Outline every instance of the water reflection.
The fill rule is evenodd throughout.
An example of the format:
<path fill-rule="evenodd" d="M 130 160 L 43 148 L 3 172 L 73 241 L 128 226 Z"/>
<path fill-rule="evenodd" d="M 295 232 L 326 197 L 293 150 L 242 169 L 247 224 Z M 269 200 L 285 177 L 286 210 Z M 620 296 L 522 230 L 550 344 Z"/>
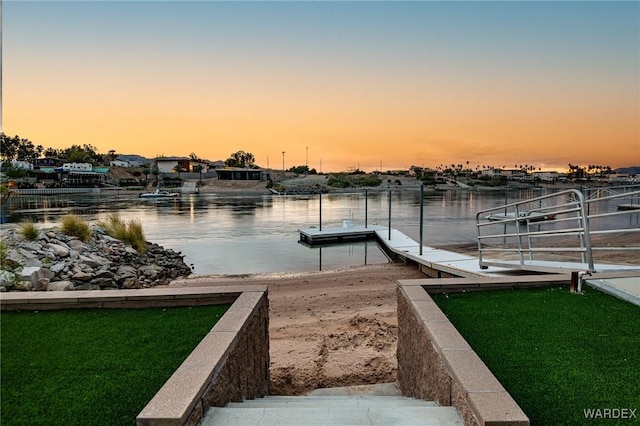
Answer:
<path fill-rule="evenodd" d="M 52 197 L 12 197 L 2 207 L 2 221 L 15 223 L 27 217 L 44 226 L 54 226 L 64 214 L 75 213 L 92 222 L 106 218 L 109 213 L 118 213 L 124 220 L 135 219 L 142 223 L 148 240 L 183 252 L 187 264 L 193 264 L 195 272 L 201 274 L 221 274 L 325 270 L 346 266 L 389 262 L 374 242 L 363 242 L 312 250 L 298 243 L 298 229 L 320 225 L 319 196 L 231 196 L 204 194 L 182 196 L 175 199 L 155 200 L 122 195 L 114 196 L 78 194 Z M 475 214 L 479 210 L 502 205 L 505 199 L 505 192 L 475 193 L 466 191 L 428 192 L 424 198 L 424 245 L 440 245 L 458 243 L 473 243 L 476 237 Z M 369 191 L 367 201 L 363 192 L 347 194 L 324 194 L 322 198 L 322 227 L 341 226 L 343 220 L 350 219 L 355 225 L 364 224 L 366 204 L 368 225 L 388 225 L 388 193 L 384 191 Z M 415 240 L 419 239 L 419 219 L 420 191 L 395 190 L 391 192 L 392 206 L 392 225 Z M 509 202 L 526 197 L 526 193 L 513 191 L 508 194 Z"/>

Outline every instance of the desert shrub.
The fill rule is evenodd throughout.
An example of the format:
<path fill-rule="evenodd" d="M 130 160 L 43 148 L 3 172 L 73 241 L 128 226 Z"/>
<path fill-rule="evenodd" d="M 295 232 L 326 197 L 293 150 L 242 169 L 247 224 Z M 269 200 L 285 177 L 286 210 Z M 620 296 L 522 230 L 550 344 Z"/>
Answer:
<path fill-rule="evenodd" d="M 137 220 L 132 220 L 128 221 L 127 234 L 127 238 L 125 241 L 129 243 L 140 253 L 146 252 L 147 248 L 147 244 L 141 223 Z"/>
<path fill-rule="evenodd" d="M 98 225 L 103 228 L 106 233 L 110 236 L 129 244 L 141 254 L 147 251 L 147 244 L 141 223 L 137 220 L 131 220 L 126 222 L 117 214 L 110 214 L 105 221 L 98 222 Z"/>
<path fill-rule="evenodd" d="M 382 183 L 381 179 L 377 176 L 373 175 L 365 175 L 358 180 L 358 185 L 361 186 L 372 186 L 370 187 L 378 186 Z"/>
<path fill-rule="evenodd" d="M 32 241 L 36 240 L 39 235 L 39 231 L 34 222 L 26 218 L 19 226 L 19 231 L 20 235 L 27 240 Z"/>
<path fill-rule="evenodd" d="M 379 186 L 382 182 L 378 176 L 372 175 L 368 175 L 360 173 L 353 175 L 349 175 L 342 173 L 337 174 L 332 174 L 327 181 L 327 185 L 340 188 L 358 187 L 369 186 Z"/>
<path fill-rule="evenodd" d="M 337 174 L 333 174 L 328 178 L 327 185 L 329 186 L 341 188 L 346 188 L 351 186 L 351 183 L 349 179 L 345 174 L 341 173 Z"/>
<path fill-rule="evenodd" d="M 97 225 L 103 228 L 106 233 L 110 236 L 117 239 L 122 240 L 126 237 L 127 229 L 126 224 L 119 215 L 114 213 L 109 215 L 106 220 L 97 222 Z"/>
<path fill-rule="evenodd" d="M 70 236 L 74 236 L 85 242 L 89 240 L 91 236 L 91 230 L 89 224 L 83 219 L 77 215 L 73 214 L 67 214 L 61 218 L 61 232 L 65 234 Z"/>

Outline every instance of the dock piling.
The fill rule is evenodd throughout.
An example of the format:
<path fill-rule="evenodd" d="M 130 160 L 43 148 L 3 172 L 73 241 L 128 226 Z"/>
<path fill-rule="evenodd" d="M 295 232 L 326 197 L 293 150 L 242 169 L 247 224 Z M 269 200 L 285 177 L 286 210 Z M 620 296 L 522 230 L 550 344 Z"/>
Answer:
<path fill-rule="evenodd" d="M 319 230 L 322 231 L 322 194 L 320 191 L 319 196 Z"/>
<path fill-rule="evenodd" d="M 390 189 L 388 192 L 388 240 L 391 240 L 391 208 L 392 202 L 391 198 L 392 192 Z"/>
<path fill-rule="evenodd" d="M 369 227 L 368 226 L 368 191 L 367 189 L 363 190 L 365 191 L 365 218 L 364 216 L 365 228 Z"/>

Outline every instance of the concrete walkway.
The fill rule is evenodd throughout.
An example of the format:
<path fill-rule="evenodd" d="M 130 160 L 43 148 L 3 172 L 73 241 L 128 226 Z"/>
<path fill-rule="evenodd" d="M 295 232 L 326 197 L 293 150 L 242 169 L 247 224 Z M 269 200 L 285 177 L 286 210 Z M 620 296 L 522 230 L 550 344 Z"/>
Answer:
<path fill-rule="evenodd" d="M 634 272 L 626 271 L 624 272 L 618 272 L 600 273 L 589 276 L 585 276 L 584 283 L 588 285 L 599 289 L 604 292 L 633 304 L 640 306 L 640 275 Z"/>

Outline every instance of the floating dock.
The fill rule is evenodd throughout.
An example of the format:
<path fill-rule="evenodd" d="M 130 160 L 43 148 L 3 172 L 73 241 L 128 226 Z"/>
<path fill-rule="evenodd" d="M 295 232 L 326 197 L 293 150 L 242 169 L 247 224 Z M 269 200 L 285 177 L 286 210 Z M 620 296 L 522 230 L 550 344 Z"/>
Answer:
<path fill-rule="evenodd" d="M 353 226 L 350 221 L 344 221 L 342 227 L 330 228 L 322 229 L 313 227 L 299 230 L 300 236 L 299 242 L 311 246 L 352 241 L 363 241 L 375 239 L 376 235 L 376 231 L 386 230 L 387 228 L 375 225 L 367 226 Z"/>
<path fill-rule="evenodd" d="M 345 221 L 342 227 L 325 229 L 309 228 L 300 230 L 300 242 L 310 246 L 326 244 L 374 239 L 379 243 L 390 256 L 406 263 L 415 263 L 427 275 L 433 278 L 447 278 L 500 277 L 521 275 L 528 272 L 535 273 L 564 274 L 569 277 L 572 271 L 585 271 L 589 269 L 586 263 L 550 261 L 525 261 L 523 266 L 519 261 L 500 260 L 493 265 L 482 268 L 477 257 L 422 245 L 422 252 L 420 244 L 400 231 L 377 225 L 365 227 L 351 225 L 350 221 Z M 623 272 L 634 277 L 635 282 L 640 281 L 640 266 L 632 265 L 596 264 L 596 271 L 610 273 Z"/>

